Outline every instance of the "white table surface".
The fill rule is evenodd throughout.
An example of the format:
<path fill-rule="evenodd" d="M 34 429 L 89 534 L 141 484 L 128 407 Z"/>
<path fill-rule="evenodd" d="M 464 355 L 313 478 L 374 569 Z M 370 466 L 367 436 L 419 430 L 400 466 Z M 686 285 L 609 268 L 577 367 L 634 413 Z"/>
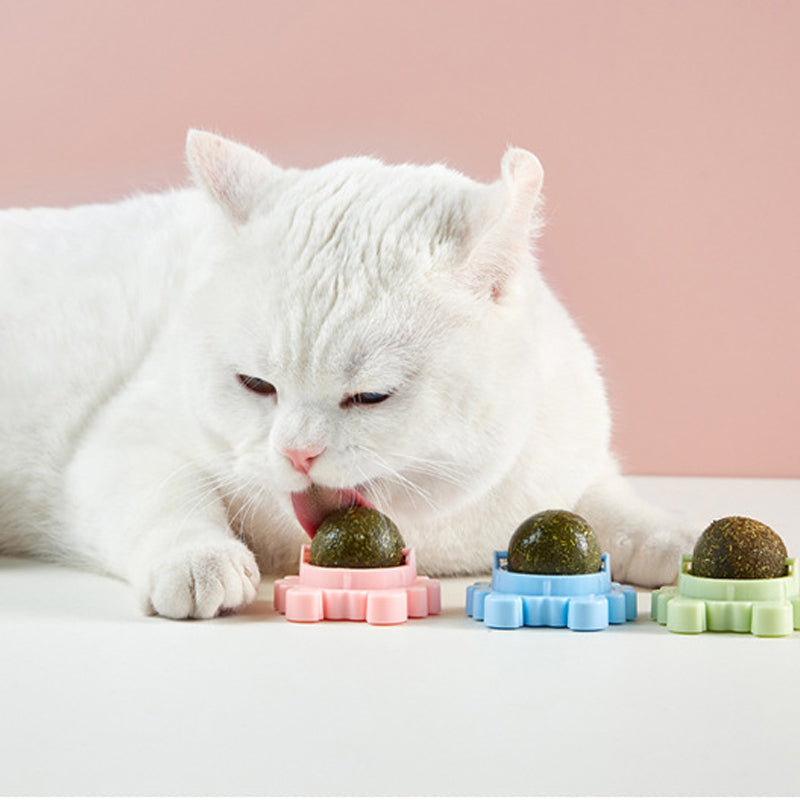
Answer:
<path fill-rule="evenodd" d="M 760 639 L 748 634 L 673 635 L 649 619 L 649 593 L 639 593 L 639 620 L 593 634 L 554 629 L 491 630 L 463 614 L 466 579 L 443 581 L 443 614 L 387 628 L 344 622 L 289 624 L 271 608 L 271 581 L 265 579 L 258 601 L 244 614 L 206 622 L 175 622 L 141 616 L 126 585 L 114 580 L 56 566 L 3 557 L 0 561 L 0 795 L 131 795 L 539 795 L 588 794 L 797 795 L 800 790 L 800 631 L 782 639 Z M 700 520 L 735 514 L 754 516 L 775 527 L 793 554 L 800 554 L 800 480 L 636 478 L 642 493 L 661 504 Z"/>

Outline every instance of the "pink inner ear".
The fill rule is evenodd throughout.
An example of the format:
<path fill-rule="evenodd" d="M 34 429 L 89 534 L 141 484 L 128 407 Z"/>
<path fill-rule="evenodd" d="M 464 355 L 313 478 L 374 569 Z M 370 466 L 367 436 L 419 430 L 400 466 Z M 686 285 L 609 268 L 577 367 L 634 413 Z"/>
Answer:
<path fill-rule="evenodd" d="M 250 208 L 242 190 L 241 182 L 231 172 L 229 168 L 225 167 L 214 175 L 214 185 L 210 189 L 220 204 L 234 221 L 239 224 L 246 222 L 249 215 Z"/>
<path fill-rule="evenodd" d="M 528 183 L 527 175 L 521 191 L 513 184 L 504 186 L 504 204 L 500 213 L 489 222 L 484 233 L 475 246 L 466 263 L 465 277 L 475 293 L 479 296 L 497 302 L 505 292 L 507 283 L 514 273 L 531 259 L 531 242 L 541 224 L 537 209 L 539 201 L 538 184 Z"/>
<path fill-rule="evenodd" d="M 481 298 L 489 298 L 493 302 L 498 302 L 505 292 L 507 282 L 528 257 L 529 237 L 523 230 L 518 234 L 508 230 L 501 219 L 477 246 L 468 260 L 466 278 L 474 293 Z"/>
<path fill-rule="evenodd" d="M 243 197 L 241 181 L 238 177 L 231 161 L 233 154 L 225 152 L 224 144 L 218 140 L 210 140 L 201 155 L 204 179 L 209 191 L 235 222 L 242 223 L 246 221 L 249 211 Z"/>
<path fill-rule="evenodd" d="M 267 158 L 245 146 L 202 131 L 192 131 L 188 137 L 187 152 L 192 170 L 196 178 L 233 221 L 241 224 L 247 220 L 255 202 L 261 181 L 266 183 L 274 168 Z"/>

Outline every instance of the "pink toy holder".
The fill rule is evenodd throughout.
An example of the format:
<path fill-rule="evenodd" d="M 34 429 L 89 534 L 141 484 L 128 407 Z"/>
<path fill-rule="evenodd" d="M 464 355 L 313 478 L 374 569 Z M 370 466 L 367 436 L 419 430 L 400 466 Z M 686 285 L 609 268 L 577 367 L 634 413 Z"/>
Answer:
<path fill-rule="evenodd" d="M 316 622 L 322 620 L 340 620 L 365 621 L 371 624 L 388 625 L 406 622 L 409 617 L 418 618 L 441 612 L 441 590 L 439 581 L 417 575 L 414 548 L 403 549 L 405 563 L 397 567 L 359 569 L 320 567 L 310 564 L 310 545 L 304 545 L 301 550 L 299 575 L 286 577 L 274 583 L 274 607 L 291 622 Z"/>

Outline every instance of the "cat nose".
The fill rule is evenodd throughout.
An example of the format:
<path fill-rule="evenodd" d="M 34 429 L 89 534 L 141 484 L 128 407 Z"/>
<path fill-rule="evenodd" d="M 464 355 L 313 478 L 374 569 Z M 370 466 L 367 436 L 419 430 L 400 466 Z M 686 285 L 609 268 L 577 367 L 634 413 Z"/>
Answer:
<path fill-rule="evenodd" d="M 284 455 L 291 463 L 296 470 L 305 474 L 308 473 L 315 459 L 324 452 L 325 447 L 308 447 L 310 448 L 297 449 L 287 448 L 282 451 Z"/>

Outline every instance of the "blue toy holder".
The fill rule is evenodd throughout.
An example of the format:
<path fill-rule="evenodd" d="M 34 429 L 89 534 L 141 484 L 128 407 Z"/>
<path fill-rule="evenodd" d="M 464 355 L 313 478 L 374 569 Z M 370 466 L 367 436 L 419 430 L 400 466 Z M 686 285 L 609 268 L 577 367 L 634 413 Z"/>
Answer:
<path fill-rule="evenodd" d="M 611 582 L 609 554 L 603 554 L 600 572 L 577 575 L 548 575 L 510 572 L 507 567 L 507 551 L 495 551 L 492 581 L 475 583 L 467 588 L 466 611 L 468 615 L 492 628 L 510 629 L 524 627 L 565 627 L 579 631 L 592 631 L 605 629 L 611 624 L 619 624 L 635 619 L 637 615 L 637 594 L 632 587 Z"/>

